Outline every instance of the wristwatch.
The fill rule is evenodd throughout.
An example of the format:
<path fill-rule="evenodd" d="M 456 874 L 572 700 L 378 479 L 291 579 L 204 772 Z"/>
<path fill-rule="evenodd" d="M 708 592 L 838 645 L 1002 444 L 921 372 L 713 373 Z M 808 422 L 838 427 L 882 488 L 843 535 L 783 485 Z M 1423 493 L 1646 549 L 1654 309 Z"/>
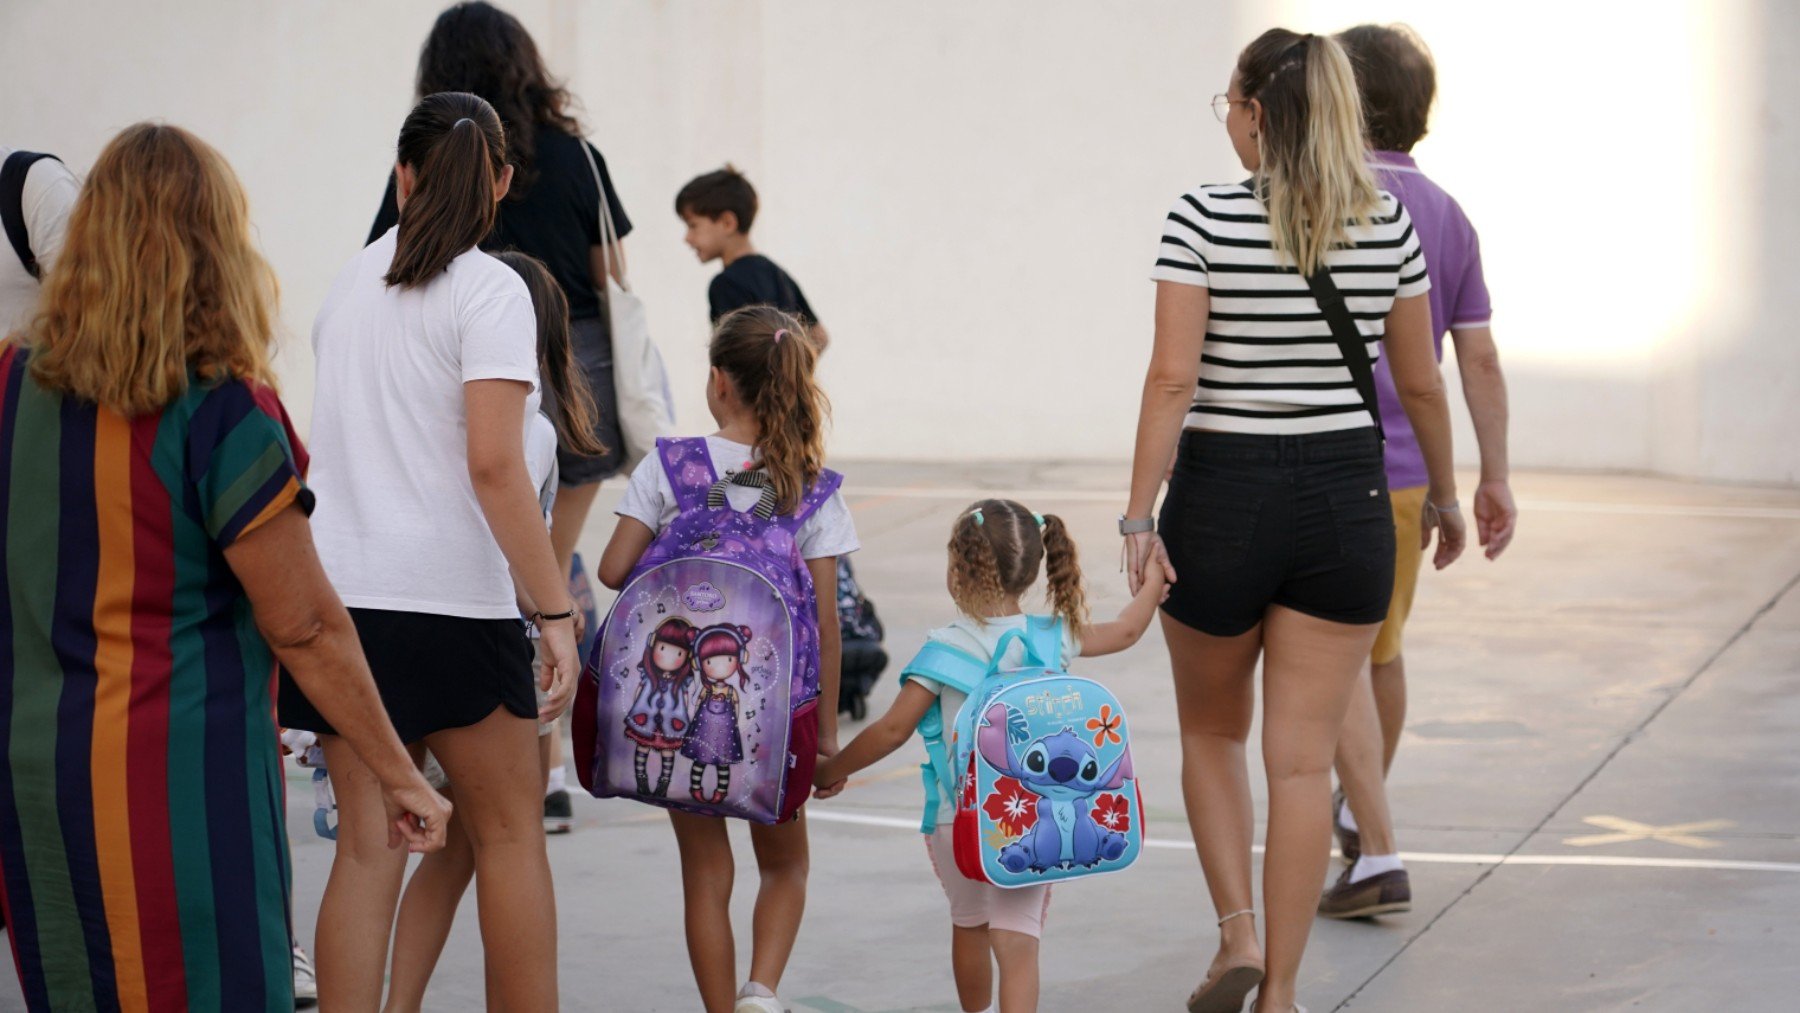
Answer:
<path fill-rule="evenodd" d="M 1133 519 L 1129 519 L 1121 514 L 1118 521 L 1119 531 L 1122 536 L 1155 531 L 1155 520 L 1149 517 Z"/>

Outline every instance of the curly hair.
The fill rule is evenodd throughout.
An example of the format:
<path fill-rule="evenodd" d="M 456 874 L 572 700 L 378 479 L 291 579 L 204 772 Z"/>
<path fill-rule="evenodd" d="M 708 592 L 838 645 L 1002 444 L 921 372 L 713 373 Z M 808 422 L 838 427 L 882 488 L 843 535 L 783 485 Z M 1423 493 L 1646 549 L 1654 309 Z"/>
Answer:
<path fill-rule="evenodd" d="M 541 127 L 579 137 L 581 126 L 570 110 L 575 100 L 564 86 L 550 76 L 532 37 L 516 17 L 480 0 L 452 5 L 438 16 L 420 51 L 415 95 L 420 99 L 438 92 L 468 92 L 481 97 L 495 108 L 510 140 L 507 157 L 516 169 L 512 197 L 522 197 L 536 181 L 536 130 Z"/>
<path fill-rule="evenodd" d="M 1009 596 L 1022 595 L 1036 583 L 1041 567 L 1048 571 L 1047 593 L 1054 612 L 1078 633 L 1086 626 L 1088 614 L 1077 549 L 1063 521 L 1055 515 L 1038 515 L 1012 500 L 988 499 L 971 504 L 955 521 L 949 545 L 950 561 L 948 585 L 953 600 L 962 613 L 976 619 Z"/>
<path fill-rule="evenodd" d="M 203 381 L 235 378 L 273 386 L 270 355 L 277 284 L 273 272 L 255 247 L 245 195 L 231 167 L 215 149 L 180 127 L 146 122 L 127 127 L 100 154 L 71 213 L 64 250 L 45 280 L 36 315 L 21 338 L 33 350 L 30 370 L 39 383 L 131 418 L 164 409 L 187 392 L 191 372 Z"/>

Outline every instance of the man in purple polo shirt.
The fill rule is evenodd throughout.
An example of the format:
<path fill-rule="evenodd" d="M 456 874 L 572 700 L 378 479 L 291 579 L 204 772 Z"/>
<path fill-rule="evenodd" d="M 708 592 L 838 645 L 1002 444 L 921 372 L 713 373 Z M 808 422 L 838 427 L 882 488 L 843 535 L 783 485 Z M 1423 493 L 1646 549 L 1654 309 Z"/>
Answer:
<path fill-rule="evenodd" d="M 1490 560 L 1497 558 L 1511 540 L 1517 513 L 1508 483 L 1506 390 L 1489 324 L 1491 312 L 1475 230 L 1454 199 L 1420 172 L 1409 152 L 1424 135 L 1435 88 L 1435 71 L 1424 45 L 1408 28 L 1364 25 L 1338 35 L 1351 58 L 1362 97 L 1378 184 L 1398 198 L 1411 216 L 1431 275 L 1430 303 L 1439 358 L 1446 331 L 1455 342 L 1464 395 L 1472 417 L 1480 451 L 1481 477 L 1471 504 L 1479 540 Z M 1320 914 L 1337 918 L 1358 918 L 1410 909 L 1410 882 L 1399 858 L 1383 783 L 1404 723 L 1406 693 L 1401 635 L 1413 602 L 1422 555 L 1419 529 L 1427 482 L 1424 460 L 1384 359 L 1379 361 L 1374 375 L 1386 438 L 1386 464 L 1397 531 L 1397 556 L 1392 604 L 1346 717 L 1335 761 L 1342 788 L 1334 802 L 1334 827 L 1348 867 L 1321 899 Z"/>

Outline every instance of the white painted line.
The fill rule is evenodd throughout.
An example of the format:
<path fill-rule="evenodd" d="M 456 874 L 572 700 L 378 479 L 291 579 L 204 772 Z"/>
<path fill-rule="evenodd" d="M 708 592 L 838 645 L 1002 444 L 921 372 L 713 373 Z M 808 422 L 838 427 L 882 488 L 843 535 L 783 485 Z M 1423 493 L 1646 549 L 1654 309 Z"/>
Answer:
<path fill-rule="evenodd" d="M 1596 502 L 1524 499 L 1519 502 L 1520 511 L 1605 514 L 1610 515 L 1691 517 L 1739 519 L 1800 520 L 1800 508 L 1711 505 L 1654 504 L 1619 502 Z M 1039 501 L 1124 503 L 1125 490 L 1059 489 L 997 489 L 908 486 L 880 486 L 852 485 L 845 493 L 853 500 L 885 498 L 912 499 L 937 499 L 965 502 L 986 498 L 1002 498 L 1030 502 Z"/>
<path fill-rule="evenodd" d="M 1800 873 L 1800 863 L 1711 859 L 1659 859 L 1624 856 L 1500 854 L 1489 853 L 1400 852 L 1400 857 L 1405 861 L 1421 864 L 1507 865 L 1512 866 L 1568 866 L 1743 871 Z M 815 821 L 918 831 L 918 820 L 822 808 L 815 805 L 807 808 L 808 820 Z M 1191 851 L 1195 848 L 1189 840 L 1146 838 L 1144 842 L 1146 848 Z M 1265 849 L 1254 845 L 1253 853 L 1261 854 Z"/>

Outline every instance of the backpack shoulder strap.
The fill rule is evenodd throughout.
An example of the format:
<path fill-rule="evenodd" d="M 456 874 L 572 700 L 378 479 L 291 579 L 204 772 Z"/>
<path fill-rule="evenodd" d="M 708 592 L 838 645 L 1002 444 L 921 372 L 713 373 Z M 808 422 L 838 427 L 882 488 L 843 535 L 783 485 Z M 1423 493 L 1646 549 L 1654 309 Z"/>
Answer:
<path fill-rule="evenodd" d="M 928 834 L 935 831 L 939 788 L 953 800 L 956 796 L 956 771 L 945 742 L 946 726 L 940 697 L 932 702 L 916 728 L 926 746 L 927 760 L 920 766 L 924 799 L 921 832 Z M 902 671 L 901 680 L 902 686 L 911 677 L 924 677 L 967 694 L 971 693 L 987 674 L 988 664 L 969 653 L 942 643 L 928 641 Z"/>
<path fill-rule="evenodd" d="M 706 440 L 702 438 L 657 438 L 656 445 L 659 459 L 675 496 L 677 508 L 683 513 L 705 506 L 709 489 L 714 485 L 717 479 Z"/>
<path fill-rule="evenodd" d="M 30 239 L 23 213 L 23 190 L 30 167 L 42 159 L 55 159 L 54 155 L 25 151 L 15 151 L 8 155 L 0 169 L 0 224 L 25 270 L 35 279 L 41 276 L 40 268 L 30 245 Z"/>
<path fill-rule="evenodd" d="M 828 469 L 822 469 L 819 475 L 803 497 L 800 503 L 788 518 L 782 522 L 796 531 L 842 486 L 842 475 Z"/>
<path fill-rule="evenodd" d="M 1325 264 L 1321 263 L 1315 272 L 1305 276 L 1309 289 L 1324 315 L 1351 375 L 1357 391 L 1374 423 L 1378 435 L 1385 438 L 1373 376 L 1373 364 L 1367 350 L 1367 339 L 1360 331 L 1350 314 L 1344 299 Z"/>
<path fill-rule="evenodd" d="M 1066 668 L 1069 659 L 1063 658 L 1063 620 L 1057 616 L 1028 616 L 1026 618 L 1026 627 L 1022 637 L 1027 647 L 1027 653 L 1046 667 L 1055 669 Z"/>

